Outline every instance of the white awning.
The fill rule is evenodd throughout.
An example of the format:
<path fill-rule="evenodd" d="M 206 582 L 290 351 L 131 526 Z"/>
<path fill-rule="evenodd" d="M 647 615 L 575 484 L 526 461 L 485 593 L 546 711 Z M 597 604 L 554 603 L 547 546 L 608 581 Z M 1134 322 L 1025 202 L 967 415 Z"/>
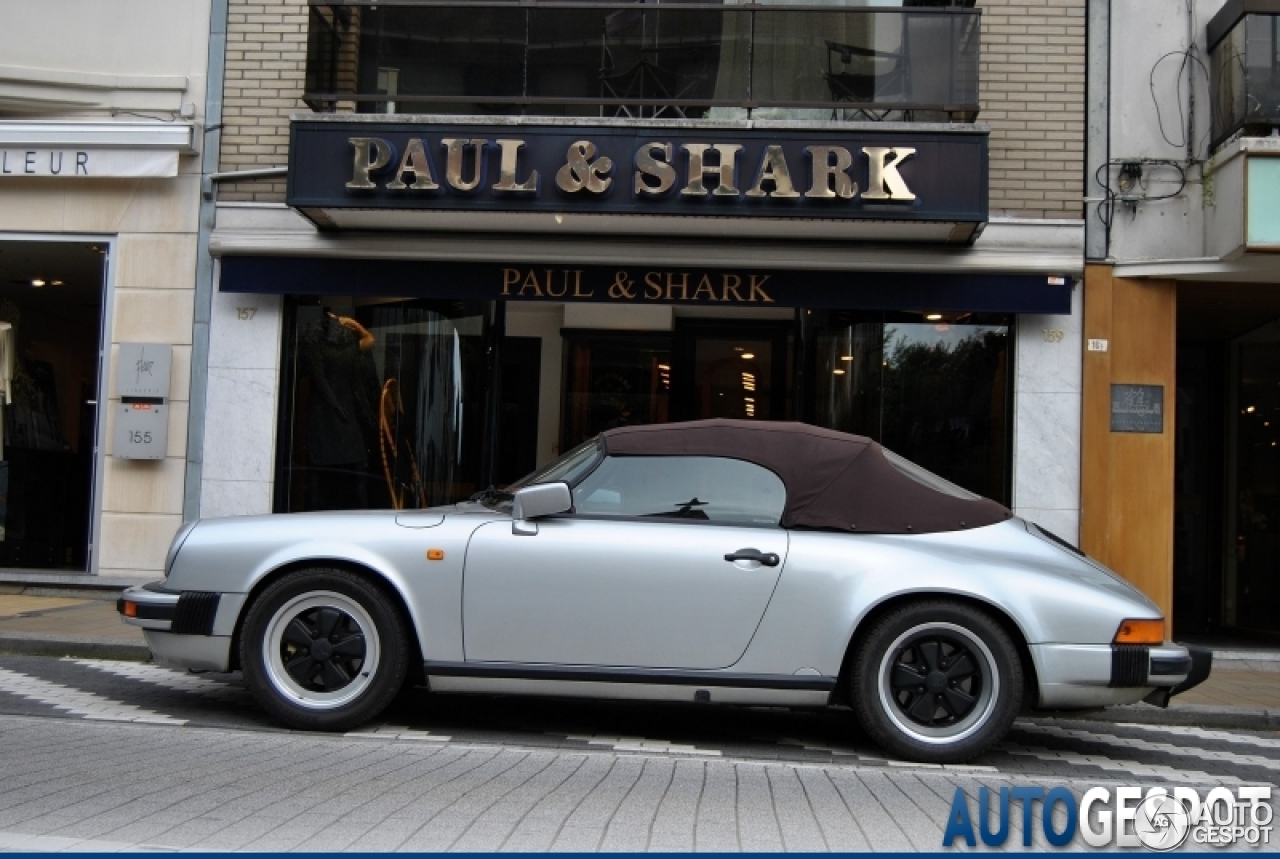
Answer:
<path fill-rule="evenodd" d="M 179 155 L 194 154 L 194 126 L 189 123 L 136 122 L 0 121 L 0 178 L 45 177 L 74 178 L 133 177 L 172 177 L 177 175 Z"/>

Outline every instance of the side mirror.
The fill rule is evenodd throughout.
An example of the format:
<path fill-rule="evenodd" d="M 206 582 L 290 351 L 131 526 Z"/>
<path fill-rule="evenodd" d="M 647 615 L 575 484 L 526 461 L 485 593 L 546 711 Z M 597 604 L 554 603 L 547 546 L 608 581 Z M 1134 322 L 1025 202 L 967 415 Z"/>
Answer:
<path fill-rule="evenodd" d="M 570 487 L 564 481 L 555 483 L 539 484 L 520 489 L 515 494 L 512 505 L 513 533 L 524 535 L 532 535 L 537 533 L 537 526 L 527 521 L 572 510 L 573 502 Z"/>

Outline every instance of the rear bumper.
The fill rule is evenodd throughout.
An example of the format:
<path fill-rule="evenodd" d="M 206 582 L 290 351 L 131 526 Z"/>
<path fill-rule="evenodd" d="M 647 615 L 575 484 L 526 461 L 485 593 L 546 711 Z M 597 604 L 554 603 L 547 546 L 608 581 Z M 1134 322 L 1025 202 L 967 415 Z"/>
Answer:
<path fill-rule="evenodd" d="M 1039 708 L 1086 708 L 1136 703 L 1160 690 L 1183 691 L 1208 677 L 1209 663 L 1188 648 L 1178 644 L 1166 643 L 1160 646 L 1043 644 L 1030 646 L 1039 682 Z"/>

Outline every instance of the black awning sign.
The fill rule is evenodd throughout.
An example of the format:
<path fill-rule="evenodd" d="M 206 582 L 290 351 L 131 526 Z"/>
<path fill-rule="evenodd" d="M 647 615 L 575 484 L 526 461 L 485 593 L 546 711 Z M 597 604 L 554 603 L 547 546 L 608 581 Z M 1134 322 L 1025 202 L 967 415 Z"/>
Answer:
<path fill-rule="evenodd" d="M 330 209 L 444 210 L 832 219 L 983 223 L 987 217 L 987 135 L 983 132 L 699 127 L 684 125 L 625 126 L 447 125 L 437 123 L 296 121 L 292 125 L 287 203 L 303 212 Z"/>

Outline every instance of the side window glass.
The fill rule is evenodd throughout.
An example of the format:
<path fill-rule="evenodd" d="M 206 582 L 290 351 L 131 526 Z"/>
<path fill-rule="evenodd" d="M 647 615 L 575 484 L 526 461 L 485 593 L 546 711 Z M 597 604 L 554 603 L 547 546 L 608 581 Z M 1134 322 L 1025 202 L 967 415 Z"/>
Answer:
<path fill-rule="evenodd" d="M 708 457 L 608 457 L 574 489 L 575 509 L 579 514 L 706 521 L 715 523 L 775 526 L 779 523 L 785 503 L 785 487 L 777 475 L 761 466 L 735 459 Z"/>

